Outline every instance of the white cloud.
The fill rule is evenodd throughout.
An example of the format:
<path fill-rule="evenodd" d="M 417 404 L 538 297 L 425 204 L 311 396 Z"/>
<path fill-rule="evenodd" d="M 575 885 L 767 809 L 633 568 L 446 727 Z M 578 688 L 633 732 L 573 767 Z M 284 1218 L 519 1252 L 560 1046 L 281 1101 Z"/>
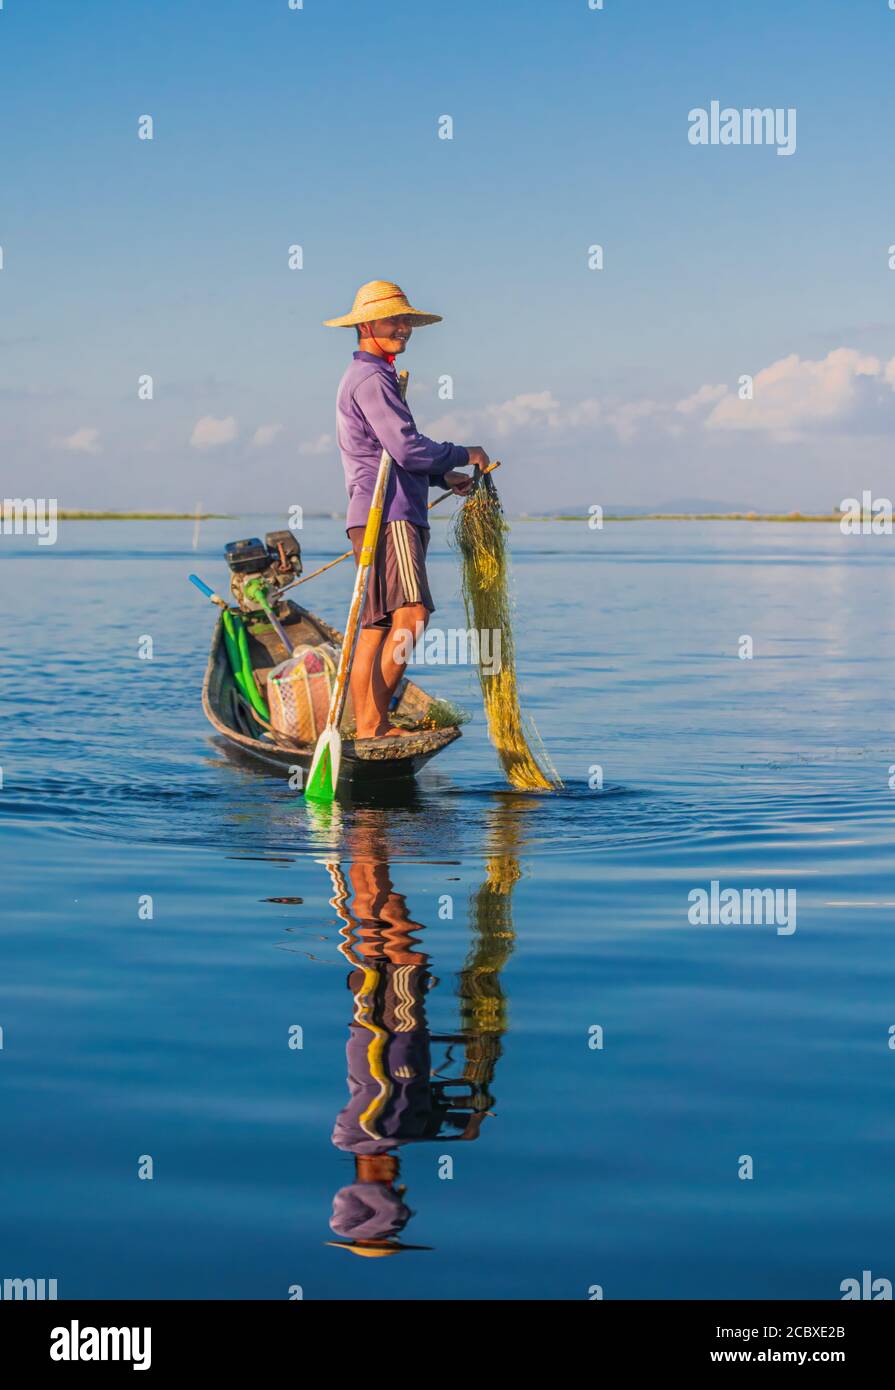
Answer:
<path fill-rule="evenodd" d="M 256 429 L 251 442 L 253 447 L 260 448 L 269 446 L 282 431 L 284 425 L 276 423 L 261 425 Z"/>
<path fill-rule="evenodd" d="M 645 419 L 657 415 L 663 408 L 658 402 L 643 400 L 623 404 L 613 407 L 606 416 L 607 422 L 615 431 L 620 441 L 624 443 L 630 443 L 637 433 L 640 425 Z"/>
<path fill-rule="evenodd" d="M 604 419 L 604 408 L 601 402 L 592 398 L 585 398 L 575 404 L 564 408 L 558 409 L 556 413 L 548 418 L 551 428 L 557 429 L 568 428 L 576 428 L 595 425 Z"/>
<path fill-rule="evenodd" d="M 551 422 L 551 417 L 561 408 L 550 391 L 522 394 L 501 403 L 485 406 L 476 410 L 453 412 L 443 416 L 425 426 L 425 433 L 436 439 L 452 439 L 456 442 L 475 442 L 473 437 L 503 438 L 518 429 L 527 427 L 538 421 Z"/>
<path fill-rule="evenodd" d="M 679 400 L 600 400 L 589 396 L 569 403 L 559 403 L 550 391 L 522 394 L 496 404 L 448 413 L 424 425 L 425 433 L 437 439 L 482 443 L 488 449 L 510 434 L 537 429 L 557 435 L 574 431 L 612 430 L 622 443 L 629 444 L 645 429 L 677 439 L 692 429 L 763 431 L 780 442 L 793 442 L 806 428 L 845 419 L 862 404 L 872 405 L 870 394 L 884 384 L 895 390 L 895 357 L 887 363 L 854 349 L 841 347 L 816 362 L 793 354 L 760 370 L 753 379 L 753 400 L 740 400 L 737 386 L 722 383 L 704 384 Z"/>
<path fill-rule="evenodd" d="M 54 441 L 60 447 L 69 451 L 74 452 L 95 454 L 101 452 L 101 447 L 99 443 L 99 429 L 92 427 L 81 427 L 70 435 Z"/>
<path fill-rule="evenodd" d="M 704 385 L 695 392 L 678 402 L 674 408 L 677 413 L 688 416 L 722 399 L 727 393 L 729 388 L 724 384 L 719 385 Z"/>
<path fill-rule="evenodd" d="M 646 400 L 606 405 L 591 396 L 566 405 L 559 403 L 549 390 L 538 393 L 522 394 L 506 401 L 476 410 L 445 415 L 425 426 L 425 433 L 437 439 L 449 438 L 458 442 L 491 441 L 539 425 L 554 433 L 605 425 L 614 430 L 621 441 L 630 442 L 642 421 L 665 409 L 658 402 Z"/>
<path fill-rule="evenodd" d="M 204 449 L 216 447 L 233 441 L 237 434 L 237 422 L 233 416 L 220 419 L 210 416 L 204 416 L 197 421 L 193 429 L 190 440 L 191 446 L 198 449 Z"/>
<path fill-rule="evenodd" d="M 805 427 L 840 419 L 848 414 L 858 401 L 859 383 L 862 378 L 879 378 L 882 370 L 879 359 L 850 348 L 837 348 L 821 360 L 803 360 L 796 354 L 790 354 L 758 372 L 754 378 L 752 400 L 741 400 L 736 392 L 726 393 L 705 421 L 707 429 L 762 430 L 782 438 L 792 439 Z"/>
<path fill-rule="evenodd" d="M 473 437 L 484 433 L 485 410 L 475 411 L 469 410 L 454 412 L 441 416 L 434 420 L 424 422 L 419 426 L 425 435 L 438 441 L 449 440 L 459 443 L 466 441 L 472 442 Z"/>
<path fill-rule="evenodd" d="M 320 456 L 331 452 L 335 446 L 335 441 L 333 436 L 329 434 L 321 434 L 317 439 L 302 443 L 298 449 L 298 453 L 305 456 Z"/>
<path fill-rule="evenodd" d="M 559 408 L 559 404 L 548 390 L 540 393 L 522 394 L 495 406 L 488 407 L 488 427 L 499 437 L 504 437 L 519 429 L 524 428 L 546 417 L 549 423 L 550 418 Z"/>

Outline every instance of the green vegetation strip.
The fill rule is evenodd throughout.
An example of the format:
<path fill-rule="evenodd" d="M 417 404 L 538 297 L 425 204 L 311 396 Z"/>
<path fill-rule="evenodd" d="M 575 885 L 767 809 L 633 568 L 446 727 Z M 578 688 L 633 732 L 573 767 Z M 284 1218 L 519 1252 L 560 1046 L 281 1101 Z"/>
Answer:
<path fill-rule="evenodd" d="M 793 512 L 786 514 L 763 514 L 751 512 L 743 513 L 712 514 L 708 513 L 692 514 L 652 514 L 604 515 L 603 522 L 618 521 L 736 521 L 759 522 L 805 522 L 822 523 L 841 522 L 844 516 L 841 512 L 826 514 L 803 514 L 799 512 Z M 565 521 L 588 522 L 592 519 L 588 516 L 572 515 L 562 515 L 550 517 L 540 517 L 532 516 L 516 518 L 521 521 Z"/>
<path fill-rule="evenodd" d="M 123 521 L 144 520 L 180 520 L 189 521 L 215 519 L 230 519 L 229 514 L 160 512 L 124 512 L 73 510 L 59 510 L 56 517 L 61 520 L 118 520 Z"/>

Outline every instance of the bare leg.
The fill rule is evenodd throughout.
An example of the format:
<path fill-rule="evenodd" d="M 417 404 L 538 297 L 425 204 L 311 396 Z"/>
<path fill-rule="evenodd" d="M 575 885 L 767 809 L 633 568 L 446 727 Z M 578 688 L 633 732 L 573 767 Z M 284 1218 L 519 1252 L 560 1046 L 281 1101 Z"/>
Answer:
<path fill-rule="evenodd" d="M 386 693 L 384 720 L 380 732 L 397 735 L 406 732 L 388 724 L 387 713 L 391 699 L 405 673 L 405 667 L 412 653 L 415 642 L 420 638 L 425 630 L 429 616 L 428 610 L 420 603 L 399 608 L 392 613 L 392 626 L 387 632 L 380 656 L 381 680 Z"/>
<path fill-rule="evenodd" d="M 406 732 L 389 725 L 388 711 L 391 700 L 403 675 L 414 645 L 425 629 L 428 619 L 428 611 L 423 605 L 415 604 L 396 609 L 392 615 L 392 626 L 388 629 L 365 628 L 360 631 L 351 677 L 351 691 L 354 708 L 357 738 L 368 738 Z"/>
<path fill-rule="evenodd" d="M 356 738 L 375 737 L 387 723 L 387 712 L 390 694 L 383 685 L 380 658 L 384 641 L 391 631 L 384 628 L 363 628 L 359 634 L 351 676 L 350 685 L 355 715 Z"/>

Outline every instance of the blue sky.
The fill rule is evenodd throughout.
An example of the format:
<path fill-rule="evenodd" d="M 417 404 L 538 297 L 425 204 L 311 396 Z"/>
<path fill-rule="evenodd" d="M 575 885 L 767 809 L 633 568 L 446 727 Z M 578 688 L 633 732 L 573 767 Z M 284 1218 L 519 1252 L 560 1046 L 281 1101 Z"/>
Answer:
<path fill-rule="evenodd" d="M 757 0 L 747 5 L 609 0 L 596 12 L 583 0 L 388 0 L 306 0 L 301 11 L 280 0 L 129 3 L 5 0 L 0 11 L 0 247 L 0 493 L 57 496 L 62 504 L 263 510 L 343 507 L 344 487 L 333 435 L 333 401 L 352 335 L 319 325 L 349 307 L 359 282 L 396 278 L 419 306 L 444 314 L 445 323 L 418 331 L 410 348 L 411 403 L 421 427 L 502 457 L 501 489 L 511 510 L 694 497 L 778 507 L 828 506 L 865 488 L 891 496 L 891 432 L 895 417 L 895 273 L 887 264 L 895 233 L 892 151 L 895 17 L 886 0 Z M 725 107 L 796 108 L 797 150 L 787 159 L 768 146 L 692 146 L 688 113 L 715 100 Z M 137 377 L 153 375 L 154 400 L 137 400 Z M 137 140 L 138 117 L 153 116 L 154 140 Z M 302 245 L 304 269 L 287 269 L 287 248 Z M 590 245 L 604 246 L 604 270 L 588 269 Z M 742 375 L 754 376 L 753 400 L 736 399 Z M 454 140 L 437 139 L 438 118 L 453 118 Z M 450 374 L 455 399 L 438 400 L 436 383 Z"/>

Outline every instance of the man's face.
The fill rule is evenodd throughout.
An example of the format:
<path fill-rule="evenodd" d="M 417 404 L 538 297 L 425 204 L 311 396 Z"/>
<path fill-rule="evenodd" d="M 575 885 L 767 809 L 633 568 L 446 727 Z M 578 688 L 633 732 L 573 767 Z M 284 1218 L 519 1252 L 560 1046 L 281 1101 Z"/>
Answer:
<path fill-rule="evenodd" d="M 403 352 L 412 335 L 413 329 L 413 321 L 411 315 L 391 317 L 375 321 L 365 326 L 385 351 L 397 355 Z"/>

